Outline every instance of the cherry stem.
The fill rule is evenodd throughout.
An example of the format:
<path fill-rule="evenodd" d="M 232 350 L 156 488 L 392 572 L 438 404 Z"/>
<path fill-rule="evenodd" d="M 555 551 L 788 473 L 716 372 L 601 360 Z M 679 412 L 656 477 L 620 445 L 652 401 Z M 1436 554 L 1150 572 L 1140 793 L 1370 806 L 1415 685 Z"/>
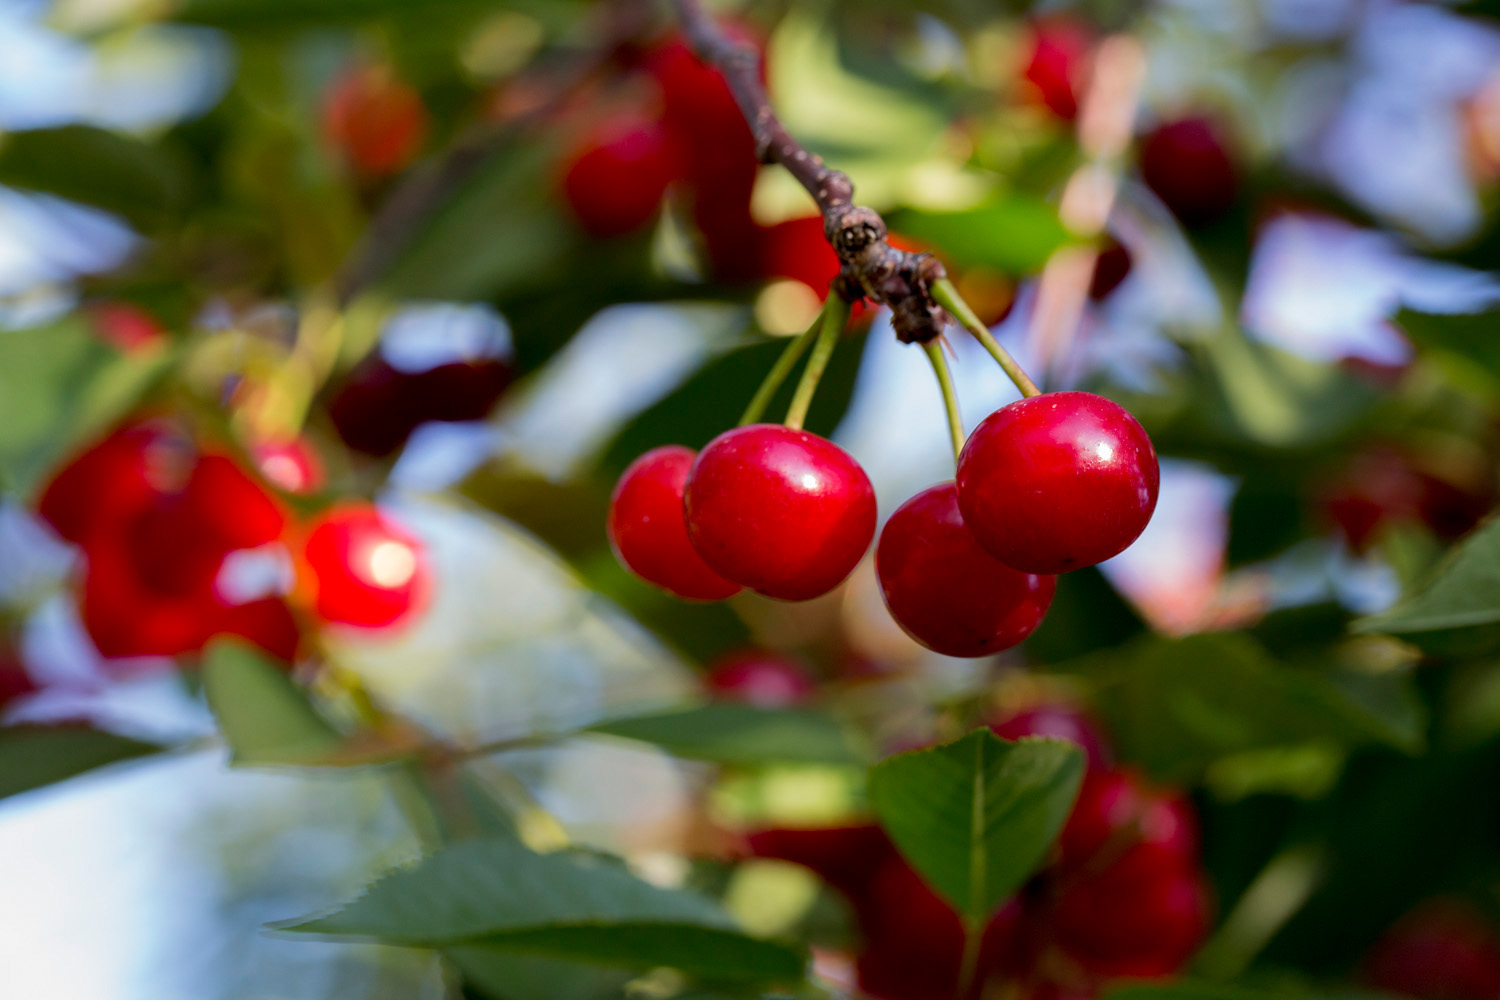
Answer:
<path fill-rule="evenodd" d="M 986 923 L 983 919 L 977 920 L 965 915 L 964 921 L 964 942 L 956 997 L 960 1000 L 969 996 L 975 983 Z"/>
<path fill-rule="evenodd" d="M 825 370 L 848 319 L 851 306 L 837 294 L 832 292 L 824 307 L 821 318 L 821 326 L 811 354 L 796 389 L 784 422 L 787 427 L 798 430 L 802 428 L 818 384 Z"/>
<path fill-rule="evenodd" d="M 965 438 L 958 402 L 949 367 L 942 349 L 941 341 L 935 340 L 922 345 L 931 363 L 941 391 L 956 460 L 962 451 Z"/>
<path fill-rule="evenodd" d="M 1041 391 L 1024 370 L 997 340 L 964 300 L 950 280 L 944 278 L 932 283 L 932 293 L 934 300 L 950 313 L 982 344 L 1024 396 L 1029 397 L 1040 395 Z"/>
<path fill-rule="evenodd" d="M 816 338 L 823 322 L 824 311 L 820 311 L 817 317 L 806 331 L 799 335 L 788 344 L 766 376 L 747 406 L 739 421 L 739 427 L 758 422 L 793 368 Z"/>

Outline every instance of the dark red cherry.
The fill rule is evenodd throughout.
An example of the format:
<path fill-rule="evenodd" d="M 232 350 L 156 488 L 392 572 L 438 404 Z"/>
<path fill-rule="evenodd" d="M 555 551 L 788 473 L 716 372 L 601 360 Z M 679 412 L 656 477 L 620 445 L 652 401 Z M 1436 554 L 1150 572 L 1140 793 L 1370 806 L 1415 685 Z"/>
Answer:
<path fill-rule="evenodd" d="M 959 511 L 956 490 L 952 482 L 930 487 L 898 508 L 883 528 L 876 551 L 876 568 L 884 600 L 894 618 L 911 637 L 934 651 L 952 656 L 973 657 L 988 655 L 1019 644 L 1042 622 L 1055 591 L 1055 577 L 1020 572 L 999 561 L 982 549 L 966 527 Z"/>
<path fill-rule="evenodd" d="M 1500 994 L 1500 938 L 1491 924 L 1471 906 L 1459 900 L 1439 899 L 1424 903 L 1400 919 L 1374 946 L 1364 962 L 1364 979 L 1377 989 L 1421 1000 L 1490 1000 Z"/>
<path fill-rule="evenodd" d="M 1000 561 L 1025 572 L 1056 574 L 1096 564 L 1123 551 L 1145 528 L 1158 501 L 1159 471 L 1154 447 L 1142 426 L 1120 405 L 1092 393 L 1072 391 L 1045 394 L 1017 401 L 992 413 L 976 428 L 963 449 L 957 475 L 958 501 L 966 524 L 980 544 Z"/>
<path fill-rule="evenodd" d="M 1190 808 L 1182 798 L 1147 786 L 1134 772 L 1125 769 L 1090 772 L 1084 780 L 1077 799 L 1060 836 L 1058 864 L 1065 868 L 1084 868 L 1137 847 L 1143 847 L 1145 852 L 1183 860 L 1196 858 L 1198 838 L 1196 821 Z"/>
<path fill-rule="evenodd" d="M 410 617 L 425 601 L 431 582 L 423 544 L 368 503 L 350 502 L 329 509 L 314 522 L 306 538 L 303 554 L 314 611 L 324 621 L 370 628 L 391 627 Z"/>
<path fill-rule="evenodd" d="M 783 655 L 759 650 L 746 650 L 723 657 L 710 669 L 706 679 L 707 688 L 718 697 L 763 707 L 784 707 L 807 701 L 816 690 L 816 682 L 801 664 Z"/>
<path fill-rule="evenodd" d="M 1095 301 L 1101 301 L 1110 295 L 1128 276 L 1132 268 L 1132 258 L 1130 252 L 1116 240 L 1111 240 L 1098 251 L 1088 290 L 1088 297 Z"/>
<path fill-rule="evenodd" d="M 1139 155 L 1141 179 L 1183 223 L 1194 227 L 1216 221 L 1230 208 L 1238 194 L 1239 172 L 1227 140 L 1216 122 L 1204 117 L 1190 117 L 1160 125 L 1142 139 Z"/>
<path fill-rule="evenodd" d="M 786 861 L 807 867 L 844 894 L 858 907 L 874 874 L 889 859 L 895 856 L 895 849 L 882 829 L 877 825 L 865 824 L 853 826 L 820 828 L 771 828 L 753 832 L 745 836 L 746 849 L 752 856 Z"/>
<path fill-rule="evenodd" d="M 1061 703 L 1043 703 L 990 721 L 990 727 L 1000 738 L 1016 740 L 1026 737 L 1046 737 L 1069 741 L 1079 746 L 1085 753 L 1090 771 L 1108 765 L 1111 755 L 1108 744 L 1097 722 L 1078 708 Z"/>
<path fill-rule="evenodd" d="M 0 710 L 10 702 L 35 692 L 37 687 L 23 662 L 12 653 L 0 647 Z"/>
<path fill-rule="evenodd" d="M 676 169 L 665 129 L 657 122 L 629 119 L 608 123 L 584 140 L 563 174 L 563 192 L 576 219 L 590 234 L 601 237 L 616 237 L 641 228 L 655 218 Z"/>
<path fill-rule="evenodd" d="M 1037 23 L 1034 28 L 1031 53 L 1022 77 L 1031 87 L 1036 100 L 1064 120 L 1073 120 L 1078 114 L 1078 92 L 1086 74 L 1089 52 L 1092 44 L 1091 34 L 1084 24 L 1065 18 L 1058 18 Z"/>
<path fill-rule="evenodd" d="M 683 491 L 695 454 L 690 448 L 675 445 L 656 448 L 637 458 L 623 473 L 612 495 L 606 529 L 616 557 L 630 570 L 645 581 L 686 599 L 705 601 L 725 599 L 742 589 L 711 570 L 691 545 L 684 517 Z"/>
<path fill-rule="evenodd" d="M 825 594 L 844 580 L 867 551 L 875 530 L 876 508 L 874 492 L 866 473 L 850 455 L 826 438 L 780 425 L 757 424 L 733 429 L 714 439 L 700 452 L 689 474 L 684 495 L 689 538 L 706 563 L 725 578 L 781 600 L 806 600 Z"/>

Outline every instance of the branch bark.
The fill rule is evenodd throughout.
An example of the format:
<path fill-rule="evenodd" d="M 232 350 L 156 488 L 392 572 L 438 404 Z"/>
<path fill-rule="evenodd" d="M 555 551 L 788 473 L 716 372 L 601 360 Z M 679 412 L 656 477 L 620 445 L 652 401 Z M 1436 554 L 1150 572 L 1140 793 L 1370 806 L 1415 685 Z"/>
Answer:
<path fill-rule="evenodd" d="M 844 173 L 831 167 L 792 137 L 778 118 L 759 79 L 757 51 L 751 46 L 736 42 L 725 34 L 697 0 L 672 0 L 686 41 L 698 57 L 721 71 L 755 139 L 761 162 L 779 164 L 793 175 L 815 200 L 823 217 L 825 234 L 843 266 L 833 290 L 850 303 L 866 297 L 893 310 L 893 327 L 902 342 L 928 343 L 938 337 L 950 318 L 932 297 L 931 285 L 947 276 L 942 264 L 931 255 L 913 253 L 890 246 L 885 222 L 874 210 L 853 204 L 853 185 Z"/>

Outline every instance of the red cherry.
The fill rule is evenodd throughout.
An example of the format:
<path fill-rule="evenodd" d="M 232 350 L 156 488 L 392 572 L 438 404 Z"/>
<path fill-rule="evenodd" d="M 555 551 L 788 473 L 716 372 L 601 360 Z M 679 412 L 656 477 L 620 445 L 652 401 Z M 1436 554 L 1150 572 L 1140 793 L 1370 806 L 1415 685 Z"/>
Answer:
<path fill-rule="evenodd" d="M 129 353 L 145 349 L 165 339 L 166 333 L 150 313 L 131 303 L 120 301 L 98 303 L 89 307 L 88 314 L 99 337 L 120 351 Z"/>
<path fill-rule="evenodd" d="M 744 840 L 751 856 L 787 861 L 809 868 L 830 885 L 843 893 L 858 906 L 864 895 L 872 876 L 887 860 L 895 855 L 895 849 L 879 825 L 869 824 L 843 827 L 799 829 L 793 828 L 773 828 L 749 833 Z"/>
<path fill-rule="evenodd" d="M 492 357 L 446 363 L 421 372 L 402 372 L 378 354 L 367 358 L 351 371 L 329 405 L 329 415 L 342 440 L 352 449 L 373 456 L 387 456 L 399 448 L 419 425 L 429 421 L 464 421 L 484 418 L 512 380 L 512 370 L 506 362 Z"/>
<path fill-rule="evenodd" d="M 893 617 L 909 635 L 935 652 L 962 657 L 986 656 L 1011 647 L 1025 639 L 1042 622 L 1055 591 L 1055 578 L 1016 571 L 985 552 L 965 526 L 959 510 L 956 490 L 952 482 L 931 487 L 906 502 L 893 514 L 882 531 L 876 551 L 876 567 L 884 600 Z"/>
<path fill-rule="evenodd" d="M 1091 393 L 1071 391 L 1045 394 L 1016 401 L 992 413 L 973 432 L 963 450 L 957 474 L 958 501 L 966 524 L 980 544 L 1002 562 L 1026 572 L 1055 574 L 1092 565 L 1116 555 L 1134 541 L 1146 527 L 1157 501 L 1159 474 L 1155 451 L 1143 427 L 1120 405 Z"/>
<path fill-rule="evenodd" d="M 1077 93 L 1086 69 L 1092 42 L 1091 34 L 1085 26 L 1075 21 L 1060 18 L 1039 23 L 1034 28 L 1032 51 L 1022 76 L 1033 88 L 1038 101 L 1063 120 L 1073 120 L 1078 113 Z"/>
<path fill-rule="evenodd" d="M 424 603 L 430 584 L 425 552 L 420 541 L 384 517 L 374 506 L 364 503 L 345 503 L 327 511 L 315 521 L 306 538 L 302 559 L 311 576 L 314 611 L 323 621 L 372 628 L 390 627 L 407 619 Z"/>
<path fill-rule="evenodd" d="M 816 682 L 800 664 L 781 655 L 755 650 L 749 650 L 724 657 L 711 668 L 706 678 L 707 687 L 714 694 L 725 699 L 768 708 L 784 707 L 807 701 L 816 690 Z"/>
<path fill-rule="evenodd" d="M 964 946 L 964 926 L 959 914 L 931 890 L 903 859 L 893 855 L 875 872 L 857 909 L 865 944 L 858 960 L 859 986 L 865 994 L 885 1000 L 952 1000 L 957 993 Z M 1021 906 L 1015 899 L 1004 903 L 986 927 L 978 969 L 972 989 L 961 1000 L 981 997 L 987 979 L 1014 966 L 1021 920 Z"/>
<path fill-rule="evenodd" d="M 1085 969 L 1099 976 L 1162 976 L 1176 971 L 1193 955 L 1207 933 L 1210 916 L 1210 899 L 1205 879 L 1195 863 L 1137 846 L 1099 873 L 1090 872 L 1063 885 L 1053 906 L 1051 928 L 1054 942 Z"/>
<path fill-rule="evenodd" d="M 1066 868 L 1083 868 L 1125 851 L 1142 848 L 1145 854 L 1159 854 L 1182 862 L 1196 857 L 1198 837 L 1196 823 L 1189 805 L 1181 798 L 1148 788 L 1140 778 L 1129 770 L 1093 771 L 1087 775 L 1059 839 L 1059 865 Z"/>
<path fill-rule="evenodd" d="M 851 456 L 830 441 L 807 432 L 778 425 L 758 424 L 728 430 L 708 444 L 699 454 L 689 474 L 684 494 L 689 538 L 706 563 L 724 577 L 780 600 L 807 600 L 831 591 L 848 576 L 867 550 L 874 534 L 876 511 L 874 491 L 865 472 Z"/>
<path fill-rule="evenodd" d="M 574 214 L 585 230 L 598 237 L 616 237 L 639 229 L 655 218 L 676 169 L 665 130 L 658 122 L 626 121 L 612 123 L 587 138 L 576 152 L 563 177 L 563 192 Z"/>
<path fill-rule="evenodd" d="M 35 692 L 38 688 L 23 663 L 13 654 L 0 650 L 0 709 L 15 699 Z"/>
<path fill-rule="evenodd" d="M 365 65 L 349 69 L 336 79 L 325 96 L 323 108 L 323 125 L 326 136 L 355 170 L 371 176 L 387 175 L 401 170 L 416 156 L 426 135 L 428 125 L 427 112 L 419 94 L 384 65 Z"/>
<path fill-rule="evenodd" d="M 1458 900 L 1440 899 L 1426 902 L 1399 920 L 1374 946 L 1364 964 L 1364 980 L 1378 989 L 1422 1000 L 1491 1000 L 1500 994 L 1500 938 L 1492 925 L 1469 905 Z"/>
<path fill-rule="evenodd" d="M 1139 155 L 1141 179 L 1183 223 L 1192 226 L 1212 223 L 1228 211 L 1238 194 L 1239 172 L 1219 125 L 1207 117 L 1190 117 L 1160 125 L 1142 139 Z"/>
<path fill-rule="evenodd" d="M 116 431 L 80 453 L 56 472 L 39 497 L 38 510 L 63 539 L 86 546 L 92 537 L 116 531 L 121 523 L 153 505 L 164 489 L 178 485 L 186 477 L 192 454 L 164 423 L 150 422 L 130 425 Z"/>
<path fill-rule="evenodd" d="M 684 488 L 695 454 L 690 448 L 675 445 L 656 448 L 639 457 L 627 468 L 615 488 L 608 513 L 607 532 L 617 558 L 637 576 L 680 597 L 691 600 L 723 600 L 742 589 L 717 574 L 707 566 L 689 541 L 683 506 Z"/>
<path fill-rule="evenodd" d="M 1132 257 L 1128 250 L 1117 241 L 1111 240 L 1098 252 L 1088 291 L 1088 297 L 1095 301 L 1101 301 L 1112 293 L 1128 276 L 1132 268 Z"/>
<path fill-rule="evenodd" d="M 262 476 L 280 489 L 293 494 L 307 494 L 316 492 L 323 487 L 326 478 L 322 461 L 311 444 L 303 438 L 296 437 L 273 441 L 262 441 L 251 446 L 249 452 Z"/>
<path fill-rule="evenodd" d="M 288 664 L 295 661 L 301 638 L 297 621 L 285 601 L 279 597 L 266 597 L 239 605 L 222 607 L 212 625 L 211 634 L 237 636 L 247 640 L 273 656 Z"/>
<path fill-rule="evenodd" d="M 1094 770 L 1108 765 L 1111 755 L 1107 742 L 1097 722 L 1076 707 L 1055 703 L 1043 703 L 990 722 L 990 728 L 999 736 L 1010 741 L 1030 736 L 1066 740 L 1079 746 L 1085 753 L 1089 769 Z"/>

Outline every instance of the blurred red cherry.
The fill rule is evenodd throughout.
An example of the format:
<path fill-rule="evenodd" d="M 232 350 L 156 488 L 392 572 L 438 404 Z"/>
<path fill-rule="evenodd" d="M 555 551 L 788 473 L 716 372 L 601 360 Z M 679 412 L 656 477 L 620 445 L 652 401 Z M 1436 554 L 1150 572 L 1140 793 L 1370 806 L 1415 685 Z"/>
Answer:
<path fill-rule="evenodd" d="M 431 582 L 425 552 L 421 542 L 368 503 L 349 502 L 331 508 L 315 520 L 308 531 L 302 553 L 315 613 L 322 621 L 368 628 L 388 628 L 409 619 L 425 602 Z"/>
<path fill-rule="evenodd" d="M 1059 839 L 1059 865 L 1079 867 L 1096 864 L 1102 855 L 1107 857 L 1144 845 L 1148 851 L 1183 859 L 1195 858 L 1197 847 L 1197 828 L 1191 809 L 1180 797 L 1148 787 L 1133 771 L 1118 769 L 1090 772 L 1085 778 L 1072 811 Z"/>
<path fill-rule="evenodd" d="M 570 208 L 582 227 L 595 237 L 615 237 L 640 229 L 655 218 L 677 169 L 666 130 L 657 122 L 629 118 L 602 123 L 577 146 L 563 176 L 563 191 Z"/>
<path fill-rule="evenodd" d="M 1437 899 L 1426 902 L 1404 916 L 1377 941 L 1364 961 L 1363 979 L 1378 989 L 1420 1000 L 1491 1000 L 1500 994 L 1500 938 L 1494 926 L 1470 905 L 1455 899 Z"/>
<path fill-rule="evenodd" d="M 163 341 L 167 336 L 165 331 L 152 315 L 140 307 L 126 301 L 109 301 L 96 303 L 88 307 L 88 314 L 99 337 L 122 352 L 129 353 L 145 349 Z"/>
<path fill-rule="evenodd" d="M 1132 257 L 1128 250 L 1116 240 L 1110 239 L 1100 250 L 1097 256 L 1088 291 L 1088 297 L 1095 301 L 1102 301 L 1121 285 L 1132 269 Z"/>
<path fill-rule="evenodd" d="M 1072 121 L 1078 114 L 1078 96 L 1081 91 L 1087 74 L 1088 58 L 1093 43 L 1092 34 L 1083 23 L 1067 18 L 1054 18 L 1040 21 L 1033 26 L 1030 55 L 1022 75 L 1031 88 L 1032 96 L 1060 118 Z"/>
<path fill-rule="evenodd" d="M 1215 221 L 1226 213 L 1237 197 L 1239 188 L 1239 169 L 1220 124 L 1206 117 L 1190 117 L 1160 124 L 1142 139 L 1139 156 L 1142 180 L 1184 224 L 1191 226 L 1203 225 Z"/>
<path fill-rule="evenodd" d="M 65 540 L 86 546 L 95 535 L 117 531 L 121 523 L 153 505 L 162 493 L 179 487 L 189 474 L 193 457 L 190 443 L 163 421 L 149 421 L 124 426 L 79 453 L 56 471 L 44 488 L 38 502 L 38 511 Z"/>
<path fill-rule="evenodd" d="M 1495 498 L 1490 491 L 1463 487 L 1424 471 L 1402 450 L 1388 445 L 1375 445 L 1356 453 L 1340 471 L 1314 490 L 1314 501 L 1324 517 L 1339 529 L 1353 552 L 1367 552 L 1385 525 L 1402 522 L 1423 523 L 1442 539 L 1455 539 L 1473 528 L 1492 506 Z"/>
<path fill-rule="evenodd" d="M 816 682 L 803 666 L 785 656 L 761 650 L 744 650 L 724 656 L 710 668 L 706 678 L 707 687 L 716 697 L 767 708 L 786 707 L 807 701 L 816 692 Z"/>
<path fill-rule="evenodd" d="M 1066 704 L 1043 702 L 1029 708 L 999 717 L 988 724 L 999 737 L 1010 740 L 1017 740 L 1024 737 L 1046 737 L 1069 741 L 1079 746 L 1085 753 L 1089 770 L 1095 770 L 1107 766 L 1111 758 L 1109 746 L 1098 724 L 1082 710 Z"/>
<path fill-rule="evenodd" d="M 32 693 L 38 689 L 22 661 L 12 653 L 0 648 L 0 709 L 4 708 L 8 703 Z"/>
<path fill-rule="evenodd" d="M 278 440 L 258 442 L 250 447 L 250 454 L 262 476 L 276 487 L 293 494 L 315 493 L 323 487 L 326 477 L 322 461 L 309 441 L 300 436 Z"/>
<path fill-rule="evenodd" d="M 377 457 L 388 456 L 402 446 L 417 427 L 429 421 L 463 421 L 480 419 L 488 414 L 514 376 L 507 362 L 493 357 L 445 363 L 417 373 L 400 370 L 376 353 L 363 361 L 347 374 L 329 404 L 329 416 L 343 442 L 354 450 Z"/>
<path fill-rule="evenodd" d="M 357 172 L 371 176 L 394 174 L 409 164 L 420 150 L 428 129 L 428 115 L 420 95 L 409 85 L 397 77 L 391 68 L 382 64 L 363 64 L 346 69 L 333 83 L 325 95 L 322 113 L 323 128 L 327 138 Z"/>
<path fill-rule="evenodd" d="M 751 856 L 786 861 L 807 867 L 857 905 L 863 897 L 873 875 L 896 851 L 881 827 L 873 824 L 820 828 L 771 828 L 753 832 L 745 836 L 746 847 Z"/>

